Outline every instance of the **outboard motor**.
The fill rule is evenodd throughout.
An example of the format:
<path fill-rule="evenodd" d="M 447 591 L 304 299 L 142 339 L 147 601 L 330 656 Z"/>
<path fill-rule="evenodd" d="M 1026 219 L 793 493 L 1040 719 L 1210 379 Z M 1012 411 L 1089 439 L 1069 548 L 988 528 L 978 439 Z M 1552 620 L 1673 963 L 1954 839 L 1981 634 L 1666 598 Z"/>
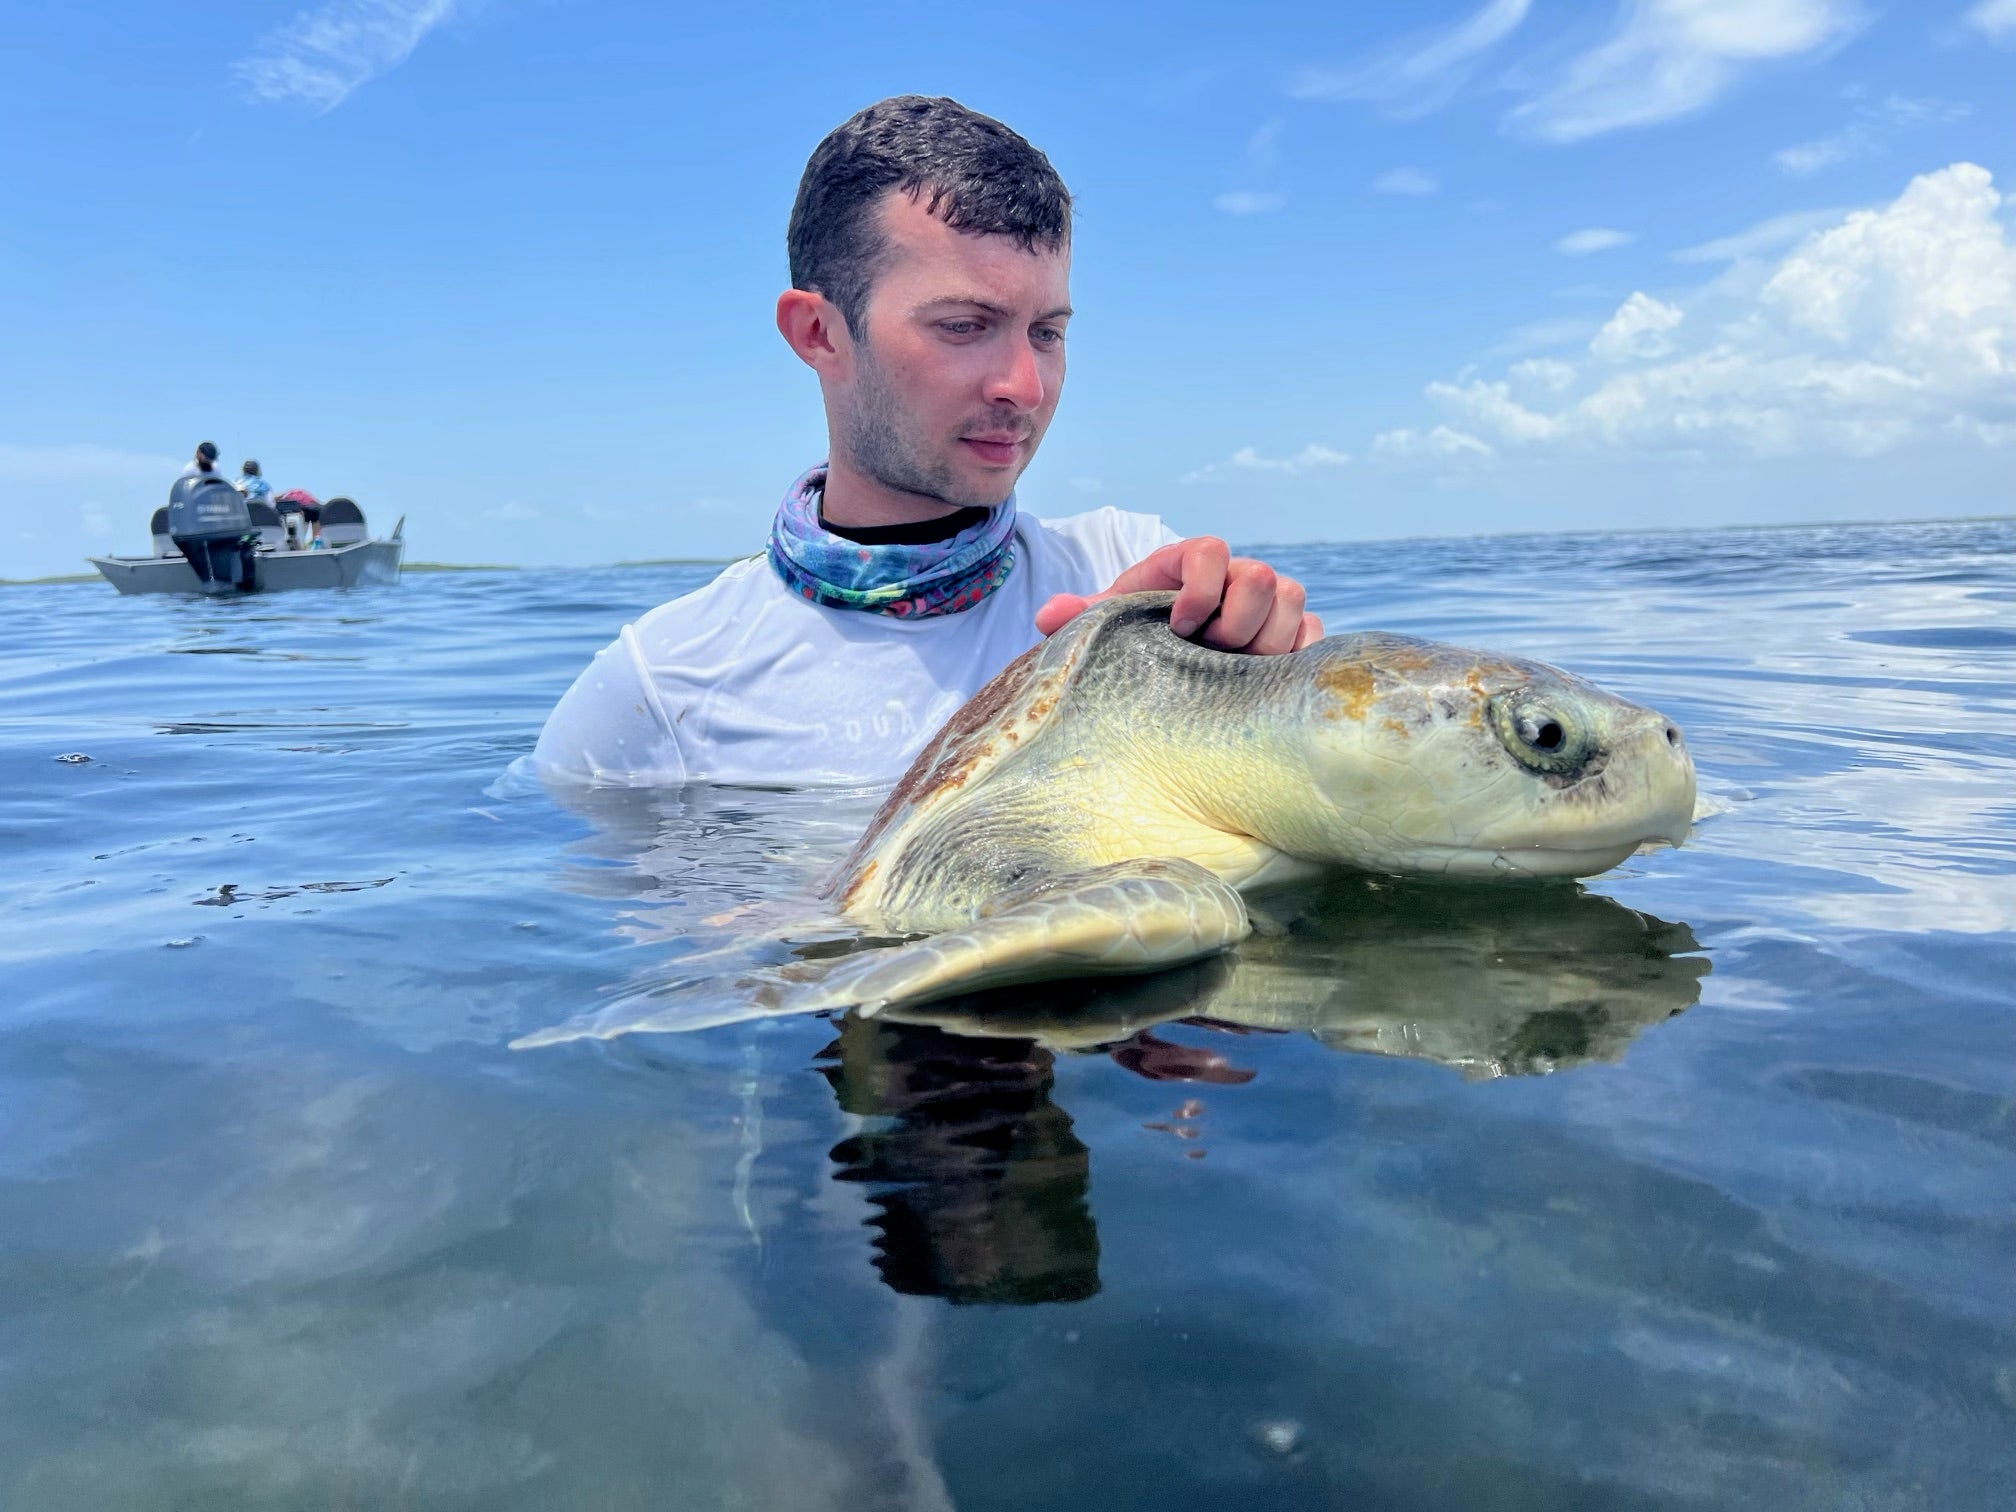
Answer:
<path fill-rule="evenodd" d="M 255 524 L 246 501 L 233 486 L 219 479 L 191 477 L 178 480 L 171 492 L 167 509 L 169 533 L 207 591 L 212 584 L 229 585 L 235 575 L 238 589 L 248 592 L 256 588 Z"/>
<path fill-rule="evenodd" d="M 179 541 L 186 538 L 220 538 L 250 534 L 254 527 L 246 500 L 228 483 L 219 480 L 190 477 L 178 480 L 170 495 L 168 507 L 169 534 Z"/>

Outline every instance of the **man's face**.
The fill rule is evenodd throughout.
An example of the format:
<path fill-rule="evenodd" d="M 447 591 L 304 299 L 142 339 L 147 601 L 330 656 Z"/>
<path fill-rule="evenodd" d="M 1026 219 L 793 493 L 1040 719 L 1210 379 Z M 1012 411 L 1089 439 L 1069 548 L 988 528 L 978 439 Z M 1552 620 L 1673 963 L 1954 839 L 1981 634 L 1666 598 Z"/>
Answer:
<path fill-rule="evenodd" d="M 1000 505 L 1033 457 L 1054 412 L 1065 373 L 1064 331 L 1069 318 L 1069 250 L 1024 252 L 1011 237 L 954 232 L 907 195 L 892 192 L 879 209 L 889 250 L 869 295 L 864 339 L 853 341 L 851 371 L 831 388 L 835 442 L 863 474 L 886 487 L 958 507 Z"/>

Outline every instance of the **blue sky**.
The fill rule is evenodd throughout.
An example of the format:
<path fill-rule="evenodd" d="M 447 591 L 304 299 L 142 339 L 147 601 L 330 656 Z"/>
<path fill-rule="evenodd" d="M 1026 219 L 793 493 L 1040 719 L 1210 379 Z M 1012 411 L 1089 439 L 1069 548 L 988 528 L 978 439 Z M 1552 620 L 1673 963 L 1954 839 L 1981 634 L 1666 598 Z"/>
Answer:
<path fill-rule="evenodd" d="M 780 490 L 823 446 L 815 386 L 771 328 L 790 198 L 812 144 L 855 107 L 894 91 L 948 93 L 1011 123 L 1050 154 L 1078 198 L 1070 384 L 1021 500 L 1049 515 L 1110 503 L 1246 542 L 2016 511 L 2016 8 L 2016 0 L 1472 0 L 1404 5 L 780 5 L 686 8 L 579 0 L 331 0 L 322 4 L 110 0 L 16 14 L 0 72 L 0 299 L 15 356 L 0 396 L 0 577 L 75 570 L 89 549 L 144 550 L 144 518 L 198 438 L 264 461 L 276 485 L 352 494 L 380 521 L 405 513 L 416 557 L 561 564 L 756 550 Z"/>

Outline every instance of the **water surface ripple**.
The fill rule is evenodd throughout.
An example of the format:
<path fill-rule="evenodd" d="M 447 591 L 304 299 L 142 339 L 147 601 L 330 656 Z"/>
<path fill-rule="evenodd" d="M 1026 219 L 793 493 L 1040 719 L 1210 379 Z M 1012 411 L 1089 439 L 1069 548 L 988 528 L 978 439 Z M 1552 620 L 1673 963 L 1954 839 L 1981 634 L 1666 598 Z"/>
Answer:
<path fill-rule="evenodd" d="M 783 1020 L 514 1054 L 507 1041 L 678 973 L 721 914 L 786 898 L 856 834 L 874 795 L 692 789 L 559 806 L 504 773 L 574 673 L 626 618 L 706 578 L 704 567 L 410 576 L 398 589 L 219 602 L 120 598 L 96 583 L 0 589 L 0 966 L 0 1506 L 28 1509 L 409 1508 L 1997 1508 L 2016 1496 L 2016 523 L 1989 523 L 1320 546 L 1277 552 L 1333 626 L 1416 632 L 1562 662 L 1680 720 L 1719 807 L 1692 843 L 1575 889 L 1450 889 L 1343 880 L 1280 904 L 1283 932 L 1224 962 L 1110 990 L 1022 993 L 908 1024 Z"/>

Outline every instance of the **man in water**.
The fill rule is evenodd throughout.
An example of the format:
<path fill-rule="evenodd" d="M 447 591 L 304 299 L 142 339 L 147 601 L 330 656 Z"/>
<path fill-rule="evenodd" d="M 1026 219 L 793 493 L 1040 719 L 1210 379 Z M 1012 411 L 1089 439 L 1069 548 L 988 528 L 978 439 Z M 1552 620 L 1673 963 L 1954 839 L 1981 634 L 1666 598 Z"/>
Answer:
<path fill-rule="evenodd" d="M 1046 157 L 1013 131 L 950 100 L 903 95 L 866 108 L 834 130 L 811 155 L 787 231 L 792 283 L 776 306 L 779 333 L 819 378 L 828 421 L 829 457 L 792 483 L 774 523 L 766 555 L 733 564 L 706 587 L 650 611 L 602 651 L 550 714 L 534 756 L 542 773 L 584 781 L 647 786 L 685 781 L 881 783 L 895 780 L 942 721 L 1014 658 L 1105 594 L 1173 588 L 1175 630 L 1228 651 L 1286 653 L 1321 636 L 1299 584 L 1207 537 L 1180 540 L 1156 518 L 1110 510 L 1048 521 L 1018 513 L 1013 489 L 1052 419 L 1065 369 L 1071 198 Z"/>

